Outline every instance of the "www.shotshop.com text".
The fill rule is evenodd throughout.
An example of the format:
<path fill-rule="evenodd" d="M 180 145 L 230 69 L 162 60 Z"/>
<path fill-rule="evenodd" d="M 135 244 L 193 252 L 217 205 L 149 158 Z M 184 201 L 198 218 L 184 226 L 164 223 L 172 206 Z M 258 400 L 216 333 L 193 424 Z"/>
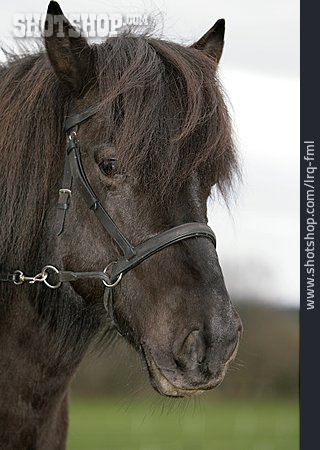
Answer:
<path fill-rule="evenodd" d="M 306 220 L 304 225 L 305 229 L 304 240 L 305 244 L 304 267 L 306 271 L 306 306 L 307 310 L 314 310 L 315 306 L 315 235 L 317 223 L 315 219 L 315 174 L 318 168 L 314 165 L 315 145 L 314 141 L 304 141 L 305 150 L 304 159 L 306 163 L 305 166 L 306 170 L 304 182 L 303 182 L 305 189 L 305 198 L 301 201 L 305 201 L 306 213 Z"/>

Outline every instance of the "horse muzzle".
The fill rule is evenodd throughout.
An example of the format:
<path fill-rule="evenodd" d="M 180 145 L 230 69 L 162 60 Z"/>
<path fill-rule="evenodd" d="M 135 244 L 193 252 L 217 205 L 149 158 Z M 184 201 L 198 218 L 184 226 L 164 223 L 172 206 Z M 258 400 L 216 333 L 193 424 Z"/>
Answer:
<path fill-rule="evenodd" d="M 234 339 L 222 350 L 223 345 L 219 343 L 220 351 L 217 351 L 215 347 L 206 347 L 204 341 L 202 334 L 197 330 L 191 332 L 185 339 L 181 348 L 177 351 L 173 351 L 170 357 L 164 358 L 162 354 L 161 360 L 154 357 L 150 348 L 146 345 L 142 345 L 143 353 L 148 369 L 151 384 L 157 392 L 165 396 L 174 397 L 188 397 L 200 394 L 204 392 L 215 388 L 221 384 L 229 366 L 235 358 L 239 347 L 242 325 L 238 330 Z"/>

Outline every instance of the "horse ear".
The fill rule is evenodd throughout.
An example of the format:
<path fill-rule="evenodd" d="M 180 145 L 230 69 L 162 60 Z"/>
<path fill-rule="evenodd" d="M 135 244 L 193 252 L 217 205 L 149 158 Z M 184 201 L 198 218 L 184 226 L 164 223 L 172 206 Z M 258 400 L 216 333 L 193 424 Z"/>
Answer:
<path fill-rule="evenodd" d="M 223 49 L 224 44 L 225 24 L 225 19 L 219 19 L 213 26 L 210 30 L 201 37 L 199 41 L 192 45 L 192 47 L 202 51 L 215 58 L 218 64 L 221 57 Z"/>
<path fill-rule="evenodd" d="M 58 3 L 52 0 L 48 7 L 44 33 L 45 37 L 45 45 L 48 57 L 55 72 L 60 80 L 66 85 L 68 89 L 79 95 L 84 89 L 88 83 L 89 71 L 93 67 L 90 63 L 91 57 L 91 50 L 85 38 L 80 35 L 80 32 L 73 27 L 64 15 Z"/>

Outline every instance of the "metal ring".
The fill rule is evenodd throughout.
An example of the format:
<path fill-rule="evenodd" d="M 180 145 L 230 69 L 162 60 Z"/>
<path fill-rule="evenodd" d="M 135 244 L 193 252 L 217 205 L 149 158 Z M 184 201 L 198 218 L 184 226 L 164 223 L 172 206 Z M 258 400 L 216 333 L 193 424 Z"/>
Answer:
<path fill-rule="evenodd" d="M 42 272 L 45 276 L 46 273 L 48 277 L 48 269 L 51 270 L 57 274 L 59 274 L 59 270 L 54 266 L 50 265 L 46 265 L 42 270 Z M 60 280 L 56 285 L 52 285 L 47 281 L 47 277 L 43 280 L 46 286 L 52 289 L 58 289 L 62 284 L 62 282 Z"/>
<path fill-rule="evenodd" d="M 16 274 L 20 275 L 19 276 L 19 281 L 14 281 L 15 286 L 16 285 L 20 285 L 24 283 L 24 281 L 22 277 L 23 277 L 23 272 L 19 270 L 17 270 L 13 273 Z"/>
<path fill-rule="evenodd" d="M 117 279 L 113 284 L 109 284 L 103 280 L 102 281 L 105 286 L 109 288 L 113 288 L 117 286 L 120 282 L 122 278 L 123 274 L 124 273 L 120 273 L 120 274 Z M 103 271 L 103 273 L 107 274 L 107 271 L 111 265 L 116 264 L 116 261 L 113 261 L 108 264 Z"/>
<path fill-rule="evenodd" d="M 70 142 L 77 137 L 77 135 L 76 131 L 72 131 L 68 136 L 68 141 Z"/>

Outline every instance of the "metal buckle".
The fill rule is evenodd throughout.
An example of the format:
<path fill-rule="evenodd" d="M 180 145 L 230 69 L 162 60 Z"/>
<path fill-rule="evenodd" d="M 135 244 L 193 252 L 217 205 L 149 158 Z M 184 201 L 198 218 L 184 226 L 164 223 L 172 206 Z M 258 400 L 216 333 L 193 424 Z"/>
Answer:
<path fill-rule="evenodd" d="M 71 197 L 71 193 L 72 193 L 70 189 L 67 189 L 63 188 L 59 190 L 59 193 L 62 194 L 66 194 L 70 197 Z"/>

